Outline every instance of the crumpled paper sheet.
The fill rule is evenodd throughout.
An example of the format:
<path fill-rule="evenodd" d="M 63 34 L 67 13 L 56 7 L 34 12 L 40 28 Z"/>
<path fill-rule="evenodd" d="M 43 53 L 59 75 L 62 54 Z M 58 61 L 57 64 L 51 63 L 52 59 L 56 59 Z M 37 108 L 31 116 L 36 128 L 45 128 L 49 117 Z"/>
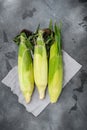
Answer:
<path fill-rule="evenodd" d="M 27 105 L 22 94 L 20 90 L 18 78 L 18 68 L 16 65 L 7 75 L 2 81 L 2 83 L 6 85 L 8 87 L 10 87 L 12 92 L 18 96 L 18 102 L 24 105 L 27 111 L 32 113 L 34 116 L 38 116 L 46 107 L 50 102 L 49 96 L 47 91 L 46 93 L 46 95 L 45 99 L 41 100 L 39 98 L 38 92 L 36 88 L 35 89 L 34 93 L 33 93 L 31 102 L 28 104 Z M 65 86 L 72 78 L 80 69 L 81 67 L 82 66 L 78 63 L 70 56 L 64 51 L 63 52 L 63 58 L 64 70 L 64 74 L 63 87 L 65 87 Z"/>

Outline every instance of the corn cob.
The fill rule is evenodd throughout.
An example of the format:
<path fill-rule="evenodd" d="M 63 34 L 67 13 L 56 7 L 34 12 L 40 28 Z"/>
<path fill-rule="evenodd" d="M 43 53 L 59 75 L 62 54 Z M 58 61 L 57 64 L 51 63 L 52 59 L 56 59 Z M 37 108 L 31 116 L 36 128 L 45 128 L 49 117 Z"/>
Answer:
<path fill-rule="evenodd" d="M 30 102 L 34 87 L 34 81 L 33 68 L 32 59 L 30 51 L 27 47 L 26 45 L 28 41 L 27 42 L 27 38 L 25 34 L 23 33 L 21 33 L 20 38 L 20 42 L 18 56 L 18 72 L 19 78 L 20 88 L 23 94 L 27 104 L 28 103 Z"/>
<path fill-rule="evenodd" d="M 38 31 L 38 36 L 36 42 L 37 44 L 34 49 L 34 77 L 35 83 L 38 89 L 39 94 L 39 98 L 42 99 L 43 99 L 45 95 L 45 91 L 47 84 L 47 77 L 48 71 L 47 56 L 45 44 L 43 38 L 43 31 L 41 30 Z"/>
<path fill-rule="evenodd" d="M 51 46 L 50 50 L 49 65 L 49 74 L 48 78 L 49 76 L 48 83 L 48 90 L 50 98 L 50 102 L 53 103 L 57 102 L 58 99 L 60 95 L 62 90 L 62 86 L 63 72 L 62 56 L 61 46 L 60 31 L 59 27 L 55 24 L 54 30 L 55 30 L 54 32 L 55 36 L 53 44 Z"/>

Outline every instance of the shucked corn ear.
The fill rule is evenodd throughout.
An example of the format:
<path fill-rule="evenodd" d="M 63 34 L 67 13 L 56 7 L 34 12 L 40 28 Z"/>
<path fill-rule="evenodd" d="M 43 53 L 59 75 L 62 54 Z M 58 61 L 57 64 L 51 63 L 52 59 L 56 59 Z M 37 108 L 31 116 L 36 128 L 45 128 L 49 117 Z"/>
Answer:
<path fill-rule="evenodd" d="M 54 36 L 55 34 L 54 39 L 54 41 L 50 49 L 49 65 L 49 74 L 48 78 L 49 76 L 48 83 L 48 90 L 50 98 L 50 102 L 53 103 L 57 102 L 58 99 L 60 95 L 62 90 L 62 86 L 63 72 L 62 56 L 61 45 L 61 40 L 60 31 L 59 27 L 55 24 L 54 29 Z"/>
<path fill-rule="evenodd" d="M 45 44 L 43 38 L 43 31 L 41 30 L 38 31 L 38 36 L 36 41 L 36 45 L 34 49 L 34 77 L 35 83 L 38 89 L 40 99 L 43 99 L 45 95 L 45 91 L 47 84 L 48 71 L 47 56 Z"/>
<path fill-rule="evenodd" d="M 34 81 L 33 66 L 32 59 L 30 51 L 27 47 L 26 45 L 28 41 L 26 36 L 25 33 L 21 33 L 20 38 L 20 42 L 18 56 L 18 71 L 20 86 L 20 88 L 25 98 L 27 104 L 28 103 L 30 102 L 34 87 Z"/>

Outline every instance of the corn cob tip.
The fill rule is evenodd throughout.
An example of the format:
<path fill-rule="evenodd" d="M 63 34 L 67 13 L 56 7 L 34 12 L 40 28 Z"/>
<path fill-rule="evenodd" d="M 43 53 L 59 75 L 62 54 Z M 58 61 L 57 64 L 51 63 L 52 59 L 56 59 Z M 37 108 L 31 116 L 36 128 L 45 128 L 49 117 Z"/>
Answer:
<path fill-rule="evenodd" d="M 39 97 L 40 99 L 44 99 L 45 95 L 44 91 L 40 91 L 39 93 Z"/>
<path fill-rule="evenodd" d="M 57 102 L 57 101 L 50 100 L 52 101 L 49 101 L 53 104 Z"/>
<path fill-rule="evenodd" d="M 53 105 L 53 103 L 57 103 L 57 102 L 59 98 L 59 97 L 55 99 L 56 98 L 52 97 L 51 96 L 50 101 Z"/>
<path fill-rule="evenodd" d="M 29 93 L 28 92 L 25 96 L 25 99 L 26 103 L 29 103 L 31 99 L 31 97 Z"/>

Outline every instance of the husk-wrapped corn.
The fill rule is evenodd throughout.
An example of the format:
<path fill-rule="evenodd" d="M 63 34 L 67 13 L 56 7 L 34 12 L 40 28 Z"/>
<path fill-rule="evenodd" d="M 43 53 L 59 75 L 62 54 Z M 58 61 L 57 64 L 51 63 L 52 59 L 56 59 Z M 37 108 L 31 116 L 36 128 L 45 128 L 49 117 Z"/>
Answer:
<path fill-rule="evenodd" d="M 28 42 L 26 37 L 24 33 L 23 32 L 20 36 L 20 42 L 18 56 L 18 72 L 19 78 L 20 88 L 23 94 L 27 104 L 28 103 L 30 102 L 34 87 L 34 79 L 33 68 L 33 64 L 31 55 L 30 51 L 27 47 L 26 45 L 27 43 L 25 42 Z"/>
<path fill-rule="evenodd" d="M 39 30 L 38 35 L 36 42 L 36 45 L 34 49 L 34 77 L 35 83 L 38 89 L 40 99 L 43 99 L 45 95 L 46 85 L 47 87 L 48 72 L 47 56 L 46 49 L 43 37 L 43 31 L 41 30 Z"/>
<path fill-rule="evenodd" d="M 60 31 L 60 30 L 56 24 L 55 25 L 55 29 L 54 34 L 55 32 L 55 38 L 53 43 L 50 49 L 49 65 L 49 74 L 48 78 L 49 76 L 48 83 L 48 90 L 50 98 L 51 103 L 53 103 L 57 102 L 58 99 L 60 95 L 62 90 L 62 86 L 63 72 L 62 56 L 61 46 Z"/>

